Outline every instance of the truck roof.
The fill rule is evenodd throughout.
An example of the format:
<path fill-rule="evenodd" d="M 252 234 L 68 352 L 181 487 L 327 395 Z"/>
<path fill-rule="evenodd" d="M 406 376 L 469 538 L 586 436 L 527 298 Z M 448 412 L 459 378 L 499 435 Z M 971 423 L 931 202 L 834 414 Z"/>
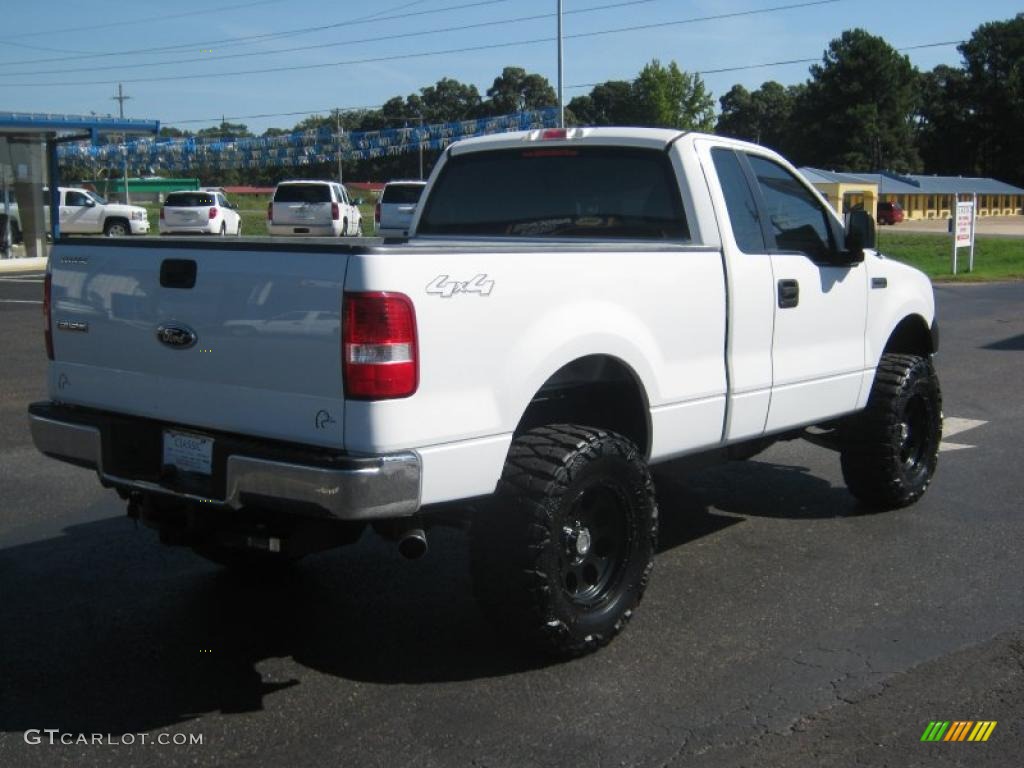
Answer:
<path fill-rule="evenodd" d="M 672 129 L 636 127 L 573 127 L 565 129 L 566 138 L 558 138 L 557 132 L 563 129 L 539 129 L 476 137 L 457 141 L 451 145 L 451 154 L 456 155 L 464 153 L 506 148 L 532 143 L 604 146 L 629 146 L 643 148 L 661 149 L 685 136 L 687 141 L 703 138 L 738 148 L 755 148 L 764 152 L 767 148 L 736 139 L 710 134 Z"/>
<path fill-rule="evenodd" d="M 471 138 L 459 141 L 452 145 L 452 154 L 471 152 L 520 146 L 526 143 L 563 143 L 576 144 L 629 146 L 653 148 L 663 148 L 672 141 L 686 134 L 688 132 L 672 129 L 629 127 L 574 127 L 565 129 L 565 138 L 559 138 L 561 129 L 538 129 Z"/>

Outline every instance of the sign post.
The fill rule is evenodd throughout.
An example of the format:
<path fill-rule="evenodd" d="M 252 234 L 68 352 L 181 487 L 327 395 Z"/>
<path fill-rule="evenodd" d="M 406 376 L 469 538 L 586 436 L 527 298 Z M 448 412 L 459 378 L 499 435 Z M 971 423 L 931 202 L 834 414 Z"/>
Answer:
<path fill-rule="evenodd" d="M 955 215 L 953 223 L 953 240 L 952 273 L 957 274 L 958 261 L 957 252 L 959 248 L 966 247 L 970 248 L 969 256 L 968 273 L 973 269 L 976 199 L 974 195 L 972 201 L 961 202 L 958 197 L 956 202 Z"/>

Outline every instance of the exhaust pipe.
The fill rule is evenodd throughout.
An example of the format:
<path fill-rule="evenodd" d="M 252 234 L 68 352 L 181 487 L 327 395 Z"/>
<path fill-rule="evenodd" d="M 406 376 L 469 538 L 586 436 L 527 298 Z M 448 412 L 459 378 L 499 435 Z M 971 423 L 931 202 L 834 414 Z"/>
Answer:
<path fill-rule="evenodd" d="M 428 552 L 428 544 L 425 531 L 421 528 L 410 528 L 402 533 L 399 539 L 398 546 L 399 553 L 405 558 L 409 560 L 417 560 Z"/>

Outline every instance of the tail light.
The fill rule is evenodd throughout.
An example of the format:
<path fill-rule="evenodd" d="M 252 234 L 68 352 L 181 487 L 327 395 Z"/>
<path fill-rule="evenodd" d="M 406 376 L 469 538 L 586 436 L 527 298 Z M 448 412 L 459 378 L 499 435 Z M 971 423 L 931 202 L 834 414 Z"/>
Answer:
<path fill-rule="evenodd" d="M 46 353 L 49 360 L 54 360 L 54 354 L 51 321 L 51 288 L 52 277 L 50 273 L 46 273 L 44 281 L 43 312 L 44 318 L 44 333 Z"/>
<path fill-rule="evenodd" d="M 163 206 L 162 206 L 160 210 L 159 216 L 160 220 L 164 220 L 165 218 L 165 210 Z"/>
<path fill-rule="evenodd" d="M 267 211 L 267 221 L 273 222 L 273 202 L 268 202 Z"/>
<path fill-rule="evenodd" d="M 375 212 L 374 216 L 375 224 L 379 225 L 381 218 L 381 203 L 377 202 L 375 206 Z"/>
<path fill-rule="evenodd" d="M 370 400 L 401 398 L 414 394 L 418 387 L 418 353 L 415 311 L 411 301 L 405 294 L 385 292 L 345 293 L 342 317 L 342 352 L 345 393 L 347 398 Z"/>
<path fill-rule="evenodd" d="M 340 208 L 338 203 L 332 201 L 331 208 L 331 214 L 332 220 L 336 221 L 340 219 Z"/>
<path fill-rule="evenodd" d="M 218 213 L 218 209 L 215 207 L 210 207 L 208 214 L 209 220 L 213 220 L 217 217 Z"/>

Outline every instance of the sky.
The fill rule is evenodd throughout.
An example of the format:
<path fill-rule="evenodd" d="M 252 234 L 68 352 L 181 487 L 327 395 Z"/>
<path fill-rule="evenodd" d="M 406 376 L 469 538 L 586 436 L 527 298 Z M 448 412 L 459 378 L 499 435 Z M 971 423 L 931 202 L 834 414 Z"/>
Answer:
<path fill-rule="evenodd" d="M 4 24 L 0 31 L 0 111 L 117 115 L 117 82 L 123 82 L 125 115 L 194 130 L 228 121 L 245 123 L 258 134 L 268 127 L 289 128 L 308 115 L 338 108 L 376 107 L 395 95 L 405 96 L 448 76 L 477 86 L 482 96 L 504 66 L 519 66 L 557 83 L 556 0 L 379 0 L 375 3 L 313 0 L 180 0 L 174 3 L 52 0 L 42 6 L 22 0 L 4 0 Z M 1020 0 L 901 0 L 883 3 L 852 0 L 563 0 L 565 103 L 605 79 L 633 79 L 649 60 L 676 61 L 683 70 L 700 72 L 716 100 L 738 82 L 752 90 L 768 79 L 791 85 L 808 79 L 808 62 L 734 69 L 797 59 L 820 59 L 830 40 L 858 25 L 900 49 L 966 39 L 983 22 L 1009 19 L 1021 10 Z M 906 50 L 912 62 L 922 70 L 961 63 L 955 44 Z"/>

